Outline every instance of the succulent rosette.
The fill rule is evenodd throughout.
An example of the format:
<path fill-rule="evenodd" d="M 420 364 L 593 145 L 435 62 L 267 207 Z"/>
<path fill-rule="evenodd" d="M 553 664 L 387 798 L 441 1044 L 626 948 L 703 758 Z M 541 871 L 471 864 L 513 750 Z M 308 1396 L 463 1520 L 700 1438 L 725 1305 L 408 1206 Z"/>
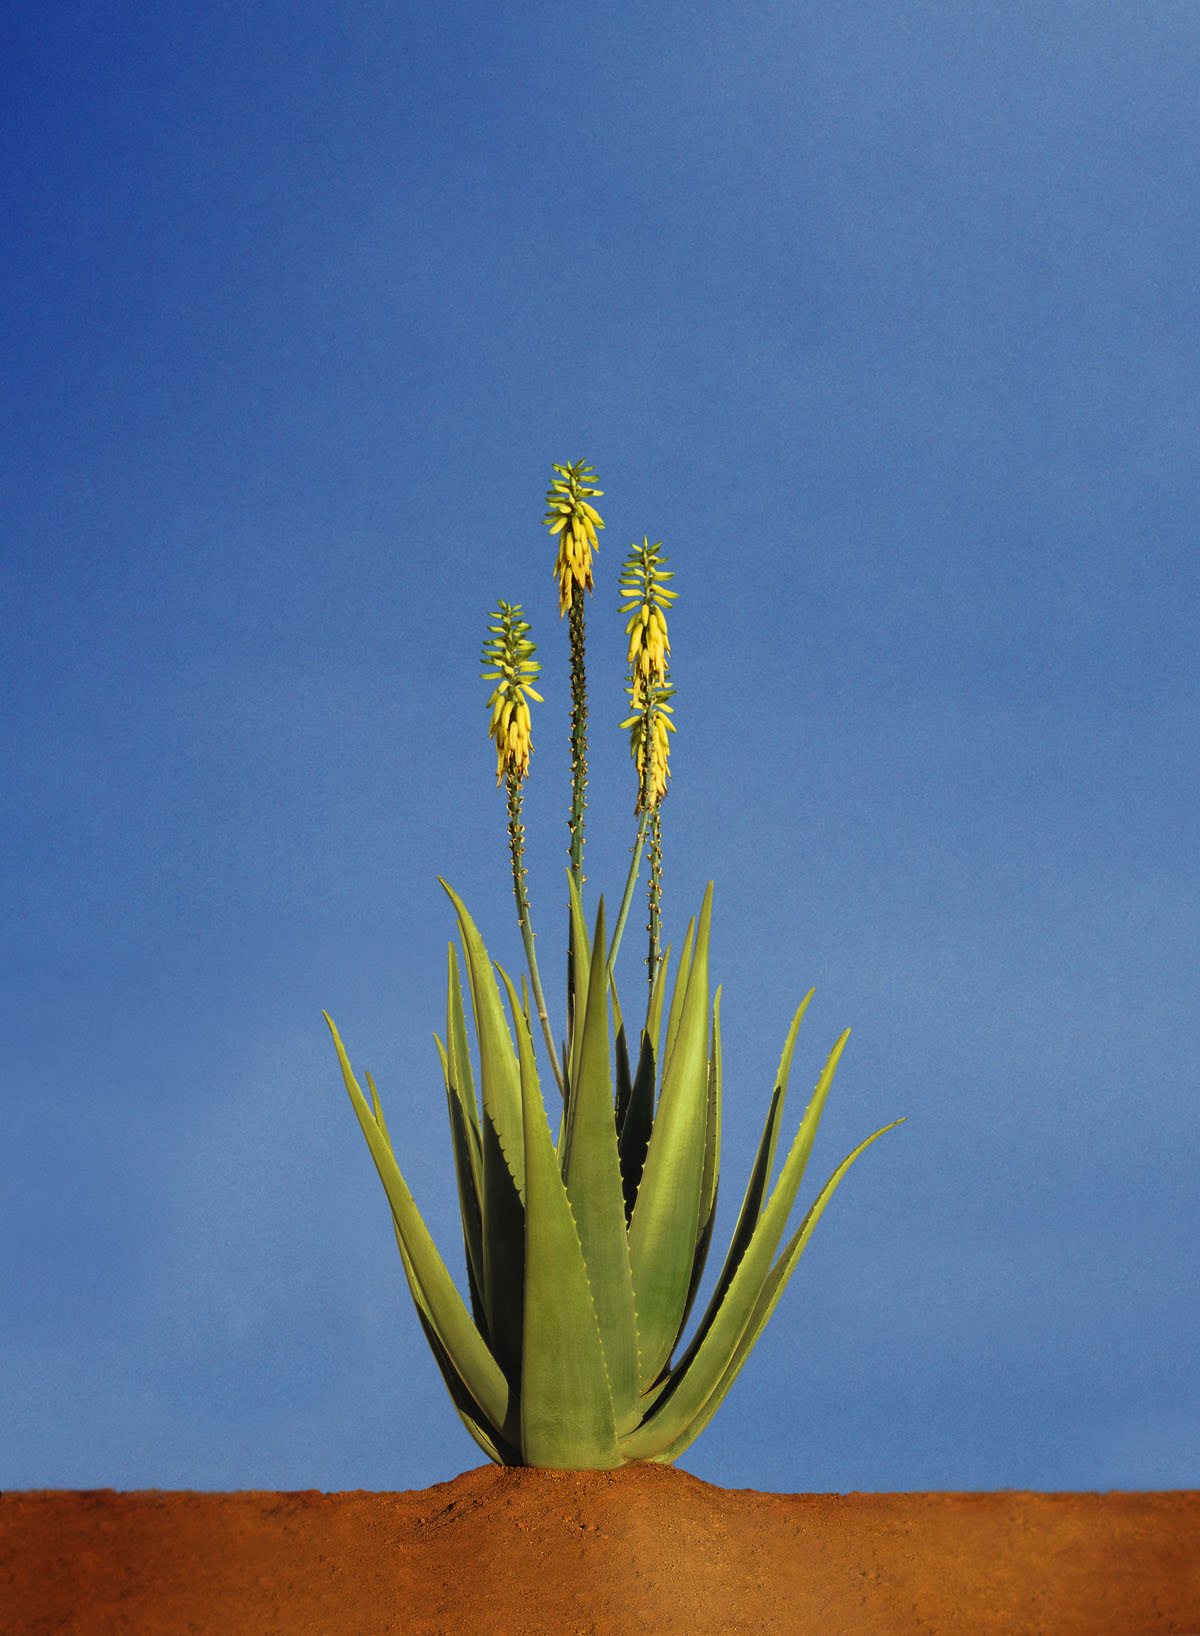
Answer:
<path fill-rule="evenodd" d="M 792 1020 L 771 1090 L 762 1134 L 728 1248 L 703 1314 L 688 1331 L 712 1241 L 718 1191 L 722 1109 L 720 994 L 709 981 L 712 884 L 686 933 L 673 977 L 652 936 L 648 998 L 641 1023 L 626 1025 L 614 971 L 649 824 L 665 796 L 669 706 L 666 561 L 645 541 L 631 551 L 620 582 L 627 622 L 631 747 L 639 772 L 638 833 L 615 929 L 609 937 L 603 897 L 588 930 L 574 851 L 567 876 L 570 950 L 565 1038 L 556 1042 L 540 984 L 525 879 L 519 793 L 531 763 L 530 701 L 539 669 L 521 607 L 501 602 L 483 649 L 498 780 L 507 784 L 514 892 L 535 1003 L 491 957 L 463 901 L 446 885 L 460 940 L 449 948 L 445 1037 L 437 1039 L 453 1147 L 465 1269 L 465 1296 L 428 1231 L 400 1167 L 373 1079 L 360 1087 L 336 1028 L 327 1016 L 347 1090 L 386 1194 L 403 1267 L 421 1326 L 456 1410 L 479 1447 L 498 1464 L 608 1469 L 637 1459 L 671 1463 L 700 1434 L 724 1399 L 781 1296 L 829 1200 L 856 1159 L 892 1124 L 877 1130 L 840 1162 L 788 1235 L 789 1225 L 847 1031 L 829 1053 L 785 1159 L 776 1165 L 785 1098 L 806 997 Z M 590 589 L 596 518 L 590 467 L 555 466 L 550 525 L 559 538 L 560 614 L 577 589 Z M 560 1100 L 553 1123 L 547 1109 L 534 1036 L 535 1009 Z"/>

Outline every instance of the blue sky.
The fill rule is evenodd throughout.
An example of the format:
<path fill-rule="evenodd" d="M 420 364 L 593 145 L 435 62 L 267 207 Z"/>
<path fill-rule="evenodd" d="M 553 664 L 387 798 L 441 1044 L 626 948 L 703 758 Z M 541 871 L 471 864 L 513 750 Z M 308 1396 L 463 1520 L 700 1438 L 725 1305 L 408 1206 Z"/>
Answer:
<path fill-rule="evenodd" d="M 424 1215 L 458 1271 L 451 1160 L 436 1052 L 451 915 L 434 876 L 456 885 L 503 963 L 520 961 L 477 652 L 497 597 L 524 604 L 545 666 L 526 816 L 540 948 L 558 947 L 566 861 L 566 661 L 540 504 L 553 461 L 590 461 L 607 523 L 590 607 L 589 903 L 621 888 L 634 791 L 624 735 L 617 569 L 631 540 L 660 537 L 676 571 L 674 784 L 664 811 L 667 933 L 676 937 L 715 878 L 714 973 L 724 986 L 726 1126 L 718 1241 L 731 1230 L 792 1008 L 815 985 L 793 1072 L 789 1133 L 833 1039 L 852 1025 L 804 1195 L 872 1128 L 908 1117 L 851 1171 L 723 1412 L 679 1463 L 709 1482 L 777 1490 L 1178 1488 L 1200 1484 L 1197 928 L 1200 13 L 1191 0 L 552 5 L 42 1 L 8 6 L 2 26 L 4 730 L 0 1289 L 0 1486 L 416 1489 L 481 1463 L 445 1396 L 409 1305 L 382 1195 L 339 1079 L 321 1008 L 375 1077 Z"/>

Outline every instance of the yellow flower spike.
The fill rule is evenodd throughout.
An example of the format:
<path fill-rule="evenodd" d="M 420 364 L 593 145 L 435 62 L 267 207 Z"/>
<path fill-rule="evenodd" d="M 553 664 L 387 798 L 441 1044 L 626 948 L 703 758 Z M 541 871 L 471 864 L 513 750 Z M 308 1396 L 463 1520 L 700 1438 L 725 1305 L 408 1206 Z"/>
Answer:
<path fill-rule="evenodd" d="M 575 585 L 585 591 L 592 591 L 592 552 L 598 549 L 597 531 L 604 527 L 603 520 L 588 500 L 604 493 L 590 484 L 596 473 L 582 461 L 564 466 L 555 464 L 552 469 L 559 474 L 546 494 L 548 513 L 544 521 L 551 533 L 559 536 L 558 551 L 553 571 L 558 584 L 560 618 L 572 606 Z"/>
<path fill-rule="evenodd" d="M 673 711 L 669 702 L 676 689 L 658 681 L 644 682 L 636 672 L 627 688 L 633 713 L 621 723 L 621 728 L 630 730 L 630 752 L 638 773 L 638 797 L 634 812 L 655 809 L 666 795 L 670 771 L 668 763 L 670 748 L 669 735 L 677 730 L 669 718 Z M 649 785 L 647 789 L 646 756 L 648 717 L 649 721 Z"/>
<path fill-rule="evenodd" d="M 543 701 L 532 684 L 540 670 L 540 663 L 534 658 L 535 644 L 528 639 L 529 623 L 523 619 L 521 606 L 498 603 L 497 623 L 487 626 L 493 634 L 483 645 L 482 660 L 489 668 L 482 672 L 482 679 L 498 683 L 487 701 L 490 712 L 489 735 L 495 743 L 497 752 L 497 784 L 501 784 L 510 768 L 519 782 L 527 775 L 532 748 L 529 700 Z"/>
<path fill-rule="evenodd" d="M 550 1056 L 551 1070 L 561 1093 L 563 1084 L 535 954 L 524 863 L 524 827 L 522 822 L 523 780 L 528 774 L 532 750 L 530 701 L 544 702 L 533 684 L 541 669 L 521 606 L 500 602 L 482 649 L 482 679 L 496 683 L 488 699 L 489 733 L 497 752 L 497 785 L 506 785 L 509 847 L 515 900 L 538 1014 Z"/>
<path fill-rule="evenodd" d="M 636 676 L 646 683 L 665 681 L 670 647 L 665 610 L 678 594 L 668 589 L 664 582 L 674 576 L 661 565 L 667 560 L 660 555 L 661 541 L 652 546 L 644 536 L 643 547 L 632 546 L 621 575 L 622 612 L 631 615 L 625 628 L 629 641 L 627 660 Z"/>
<path fill-rule="evenodd" d="M 656 813 L 666 793 L 669 776 L 670 733 L 674 732 L 669 701 L 675 690 L 667 684 L 670 644 L 666 613 L 677 594 L 665 584 L 674 576 L 661 553 L 661 541 L 652 545 L 644 535 L 642 546 L 632 545 L 620 576 L 621 612 L 630 616 L 624 629 L 629 639 L 627 653 L 630 675 L 627 687 L 632 713 L 621 725 L 631 731 L 630 748 L 639 776 L 636 811 Z"/>

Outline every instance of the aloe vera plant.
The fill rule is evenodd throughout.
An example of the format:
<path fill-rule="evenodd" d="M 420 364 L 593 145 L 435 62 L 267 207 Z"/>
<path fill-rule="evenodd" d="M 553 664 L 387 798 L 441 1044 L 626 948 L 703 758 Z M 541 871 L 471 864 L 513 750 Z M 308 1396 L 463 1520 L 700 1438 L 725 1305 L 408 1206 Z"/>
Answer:
<path fill-rule="evenodd" d="M 890 1124 L 858 1145 L 833 1172 L 785 1243 L 784 1237 L 848 1030 L 829 1055 L 784 1162 L 774 1173 L 785 1096 L 801 1018 L 811 993 L 795 1012 L 732 1239 L 704 1312 L 685 1343 L 684 1335 L 707 1261 L 717 1202 L 722 1096 L 720 990 L 709 992 L 712 885 L 690 925 L 670 984 L 670 950 L 659 956 L 653 880 L 650 985 L 644 1023 L 627 1034 L 614 976 L 621 929 L 650 816 L 656 816 L 665 790 L 666 733 L 652 715 L 655 686 L 666 696 L 664 619 L 656 642 L 655 672 L 631 647 L 641 820 L 617 930 L 610 941 L 602 898 L 591 933 L 586 928 L 580 886 L 581 828 L 573 825 L 569 897 L 567 1037 L 559 1061 L 552 1055 L 558 1133 L 553 1130 L 536 1061 L 529 993 L 493 962 L 463 901 L 443 882 L 456 915 L 462 956 L 450 945 L 445 1039 L 437 1041 L 447 1098 L 466 1264 L 465 1300 L 427 1230 L 398 1164 L 373 1080 L 360 1086 L 328 1015 L 344 1081 L 388 1199 L 402 1263 L 423 1331 L 461 1421 L 491 1460 L 508 1465 L 608 1469 L 635 1460 L 671 1462 L 704 1430 L 764 1328 L 826 1205 L 852 1163 Z M 524 889 L 519 790 L 531 749 L 527 698 L 538 670 L 520 611 L 504 603 L 485 655 L 499 684 L 491 700 L 500 777 L 507 777 L 514 889 L 542 1033 L 551 1043 Z M 559 517 L 586 504 L 574 543 L 595 543 L 596 514 L 566 481 L 587 467 L 558 467 Z M 637 743 L 661 747 L 657 773 Z M 474 1069 L 463 986 L 473 1014 Z"/>

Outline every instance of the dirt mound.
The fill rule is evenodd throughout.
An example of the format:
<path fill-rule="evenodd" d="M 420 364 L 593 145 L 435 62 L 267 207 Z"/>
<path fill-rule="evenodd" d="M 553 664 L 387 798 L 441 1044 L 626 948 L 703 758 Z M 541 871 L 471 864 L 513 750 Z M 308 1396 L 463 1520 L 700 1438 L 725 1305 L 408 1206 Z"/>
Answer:
<path fill-rule="evenodd" d="M 482 1467 L 424 1491 L 397 1493 L 28 1492 L 0 1495 L 0 1633 L 10 1636 L 389 1636 L 780 1636 L 970 1632 L 982 1636 L 1196 1636 L 1200 1631 L 1200 1492 L 1089 1494 L 985 1493 L 778 1495 L 720 1489 L 673 1468 L 638 1464 L 613 1473 L 563 1473 Z"/>

